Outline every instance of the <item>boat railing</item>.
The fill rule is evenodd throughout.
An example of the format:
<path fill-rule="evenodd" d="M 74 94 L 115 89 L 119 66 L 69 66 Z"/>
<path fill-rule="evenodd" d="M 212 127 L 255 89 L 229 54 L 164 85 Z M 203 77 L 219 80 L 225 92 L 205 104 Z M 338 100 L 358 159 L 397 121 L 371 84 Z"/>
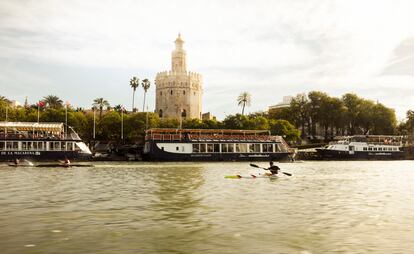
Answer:
<path fill-rule="evenodd" d="M 218 134 L 217 133 L 211 134 L 183 134 L 179 133 L 175 134 L 156 133 L 146 134 L 145 138 L 146 140 L 163 141 L 179 141 L 183 140 L 187 136 L 189 141 L 241 141 L 264 142 L 278 142 L 282 143 L 285 141 L 280 136 L 260 135 L 240 135 Z"/>
<path fill-rule="evenodd" d="M 145 140 L 165 141 L 181 141 L 183 137 L 183 135 L 179 134 L 148 134 L 145 136 Z"/>
<path fill-rule="evenodd" d="M 63 134 L 59 135 L 51 135 L 33 134 L 18 134 L 14 133 L 12 134 L 0 134 L 0 139 L 4 139 L 8 140 L 12 139 L 17 140 L 32 139 L 36 140 L 40 139 L 57 140 L 62 140 L 64 139 L 64 135 Z"/>

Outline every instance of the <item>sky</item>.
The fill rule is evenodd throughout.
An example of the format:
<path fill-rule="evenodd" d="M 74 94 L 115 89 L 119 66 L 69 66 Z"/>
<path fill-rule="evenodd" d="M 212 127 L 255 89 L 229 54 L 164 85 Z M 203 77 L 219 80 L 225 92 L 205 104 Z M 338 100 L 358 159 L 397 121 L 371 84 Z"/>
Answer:
<path fill-rule="evenodd" d="M 125 105 L 127 109 L 132 107 L 132 90 L 129 85 L 130 77 L 135 76 L 141 79 L 148 78 L 152 84 L 147 96 L 148 110 L 154 110 L 155 98 L 154 80 L 157 72 L 170 70 L 171 54 L 177 34 L 181 33 L 187 53 L 187 69 L 203 74 L 203 112 L 210 112 L 221 120 L 227 115 L 242 112 L 236 101 L 240 93 L 246 91 L 251 94 L 252 102 L 247 112 L 265 111 L 270 106 L 282 101 L 283 96 L 305 93 L 316 90 L 338 97 L 350 92 L 395 109 L 399 120 L 404 119 L 406 111 L 414 107 L 414 1 L 355 0 L 275 0 L 269 1 L 225 0 L 194 1 L 178 0 L 119 0 L 115 1 L 101 0 L 0 0 L 0 95 L 23 103 L 27 95 L 29 103 L 35 103 L 45 96 L 53 94 L 77 107 L 90 107 L 94 98 L 103 97 L 113 105 Z M 136 106 L 142 110 L 143 89 L 138 89 L 136 95 Z"/>

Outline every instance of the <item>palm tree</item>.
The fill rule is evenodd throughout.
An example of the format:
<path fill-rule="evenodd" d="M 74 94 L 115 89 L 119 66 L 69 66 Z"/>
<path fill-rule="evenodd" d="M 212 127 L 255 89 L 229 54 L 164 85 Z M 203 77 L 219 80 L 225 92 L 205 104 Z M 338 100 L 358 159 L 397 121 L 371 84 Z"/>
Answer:
<path fill-rule="evenodd" d="M 146 95 L 147 91 L 150 87 L 150 81 L 148 79 L 144 79 L 143 81 L 142 79 L 142 86 L 144 90 L 144 100 L 142 113 L 143 112 L 145 111 L 145 107 Z"/>
<path fill-rule="evenodd" d="M 11 101 L 4 96 L 1 96 L 0 94 L 0 103 L 5 103 L 9 104 Z"/>
<path fill-rule="evenodd" d="M 122 105 L 119 104 L 113 107 L 113 109 L 117 112 L 121 112 L 122 108 Z"/>
<path fill-rule="evenodd" d="M 130 81 L 130 86 L 132 87 L 133 91 L 132 109 L 133 112 L 135 112 L 135 107 L 134 102 L 135 92 L 137 88 L 139 85 L 139 80 L 138 78 L 134 76 Z"/>
<path fill-rule="evenodd" d="M 63 102 L 58 96 L 54 95 L 47 95 L 49 96 L 45 96 L 43 101 L 44 101 L 45 104 L 49 106 L 47 107 L 54 108 L 61 108 L 63 106 Z"/>
<path fill-rule="evenodd" d="M 244 115 L 244 112 L 245 106 L 250 106 L 251 102 L 251 95 L 247 92 L 243 92 L 238 96 L 237 101 L 239 106 L 242 106 L 242 115 Z"/>
<path fill-rule="evenodd" d="M 98 108 L 100 112 L 99 116 L 100 120 L 102 116 L 102 112 L 104 108 L 105 107 L 109 107 L 110 105 L 108 101 L 103 98 L 97 98 L 94 100 L 93 107 Z"/>

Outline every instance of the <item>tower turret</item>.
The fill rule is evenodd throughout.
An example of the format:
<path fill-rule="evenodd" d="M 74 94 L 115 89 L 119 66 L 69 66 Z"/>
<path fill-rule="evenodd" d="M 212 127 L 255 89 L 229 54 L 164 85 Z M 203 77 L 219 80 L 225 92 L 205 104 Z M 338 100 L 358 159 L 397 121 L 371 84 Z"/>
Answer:
<path fill-rule="evenodd" d="M 178 34 L 178 36 L 176 40 L 175 41 L 175 48 L 172 53 L 172 71 L 182 73 L 180 72 L 185 72 L 187 71 L 186 66 L 186 52 L 183 48 L 184 41 L 182 39 L 180 34 Z"/>

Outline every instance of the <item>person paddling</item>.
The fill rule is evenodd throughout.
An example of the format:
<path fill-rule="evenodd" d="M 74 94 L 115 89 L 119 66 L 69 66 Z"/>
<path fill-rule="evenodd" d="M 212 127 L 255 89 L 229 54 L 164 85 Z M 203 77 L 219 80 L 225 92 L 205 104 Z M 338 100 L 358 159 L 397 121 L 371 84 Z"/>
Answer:
<path fill-rule="evenodd" d="M 270 174 L 268 173 L 266 174 L 273 176 L 277 175 L 280 170 L 280 168 L 278 166 L 274 165 L 274 164 L 271 160 L 269 164 L 270 164 L 270 165 L 268 169 L 271 173 Z"/>
<path fill-rule="evenodd" d="M 14 160 L 14 165 L 16 165 L 16 166 L 20 164 L 20 160 L 16 158 Z"/>
<path fill-rule="evenodd" d="M 65 159 L 63 163 L 63 166 L 68 167 L 69 167 L 71 162 L 70 161 L 66 156 Z"/>

